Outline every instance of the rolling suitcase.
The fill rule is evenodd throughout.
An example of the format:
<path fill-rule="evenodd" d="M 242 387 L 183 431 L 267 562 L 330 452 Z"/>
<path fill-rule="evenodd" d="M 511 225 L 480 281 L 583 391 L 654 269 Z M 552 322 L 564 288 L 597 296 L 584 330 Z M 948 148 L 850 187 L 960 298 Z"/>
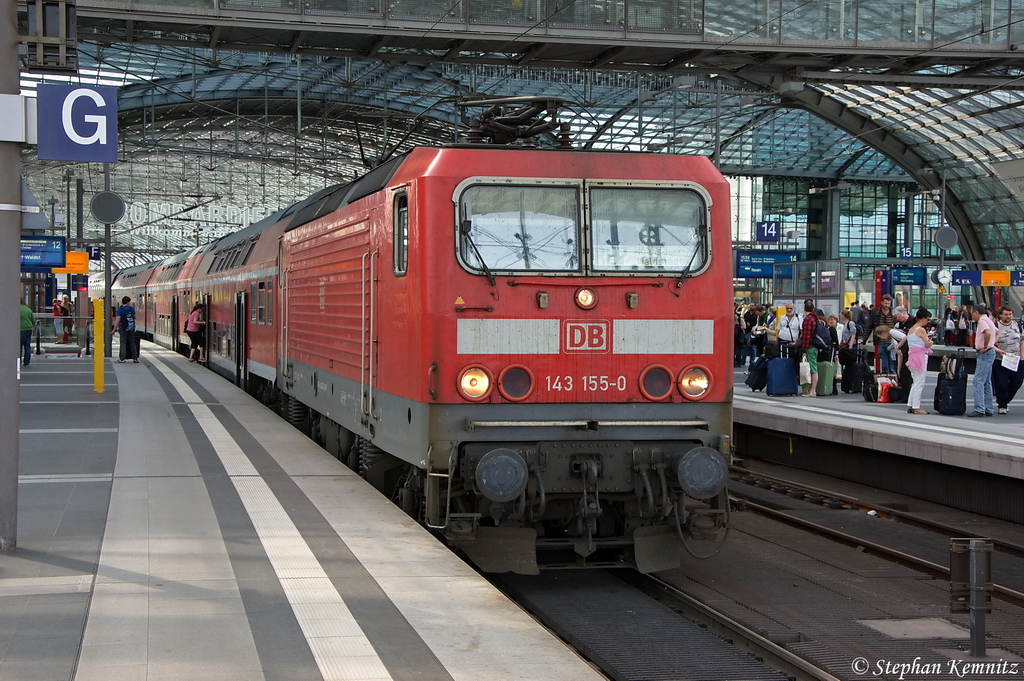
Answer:
<path fill-rule="evenodd" d="M 841 390 L 845 393 L 858 393 L 862 392 L 863 386 L 864 366 L 860 363 L 855 362 L 844 366 L 842 373 Z"/>
<path fill-rule="evenodd" d="M 796 360 L 790 357 L 778 357 L 768 362 L 768 369 L 766 393 L 771 396 L 778 396 L 795 395 L 799 393 L 798 370 Z"/>
<path fill-rule="evenodd" d="M 746 385 L 750 387 L 752 391 L 760 391 L 766 389 L 768 378 L 768 361 L 764 356 L 760 356 L 752 365 L 748 375 L 744 381 Z"/>
<path fill-rule="evenodd" d="M 835 379 L 835 364 L 830 361 L 818 361 L 818 380 L 815 393 L 819 396 L 828 396 L 833 394 Z"/>
<path fill-rule="evenodd" d="M 867 352 L 862 349 L 859 353 L 859 358 L 857 363 L 858 373 L 862 383 L 861 392 L 863 392 L 864 386 L 873 380 L 875 373 L 872 356 Z"/>
<path fill-rule="evenodd" d="M 967 381 L 966 371 L 957 378 L 950 379 L 940 374 L 934 393 L 934 410 L 945 415 L 963 415 L 966 411 Z"/>

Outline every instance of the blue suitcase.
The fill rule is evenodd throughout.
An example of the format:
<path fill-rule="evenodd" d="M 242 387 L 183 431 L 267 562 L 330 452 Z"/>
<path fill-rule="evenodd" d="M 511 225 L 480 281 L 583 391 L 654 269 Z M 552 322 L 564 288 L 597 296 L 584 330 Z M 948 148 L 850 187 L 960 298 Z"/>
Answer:
<path fill-rule="evenodd" d="M 769 361 L 766 394 L 774 396 L 796 395 L 799 391 L 799 382 L 798 367 L 795 359 L 790 357 L 779 357 Z"/>

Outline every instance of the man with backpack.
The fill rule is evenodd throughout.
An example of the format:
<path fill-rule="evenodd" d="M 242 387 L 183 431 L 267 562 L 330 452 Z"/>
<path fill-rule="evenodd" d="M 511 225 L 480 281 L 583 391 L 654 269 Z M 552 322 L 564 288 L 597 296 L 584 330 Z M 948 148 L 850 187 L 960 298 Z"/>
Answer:
<path fill-rule="evenodd" d="M 817 397 L 818 369 L 817 365 L 819 349 L 826 347 L 830 344 L 830 335 L 816 313 L 812 302 L 808 301 L 804 305 L 805 314 L 801 329 L 799 349 L 810 368 L 810 381 L 808 390 L 800 395 L 804 397 Z"/>
<path fill-rule="evenodd" d="M 120 341 L 119 356 L 118 363 L 126 362 L 126 357 L 132 359 L 134 363 L 138 363 L 139 359 L 136 351 L 135 334 L 135 308 L 130 305 L 131 299 L 128 295 L 122 298 L 122 304 L 117 310 L 112 333 L 118 330 Z"/>

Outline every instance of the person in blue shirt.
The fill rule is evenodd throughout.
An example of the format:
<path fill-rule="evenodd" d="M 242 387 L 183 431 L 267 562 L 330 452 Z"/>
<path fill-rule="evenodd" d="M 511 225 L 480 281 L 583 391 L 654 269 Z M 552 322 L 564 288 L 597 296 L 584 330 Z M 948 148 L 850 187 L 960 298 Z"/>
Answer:
<path fill-rule="evenodd" d="M 135 309 L 130 304 L 132 299 L 125 295 L 122 299 L 122 304 L 117 310 L 114 325 L 112 332 L 119 332 L 120 343 L 118 363 L 126 362 L 126 357 L 132 359 L 134 363 L 138 363 L 139 359 L 136 352 L 135 333 Z"/>

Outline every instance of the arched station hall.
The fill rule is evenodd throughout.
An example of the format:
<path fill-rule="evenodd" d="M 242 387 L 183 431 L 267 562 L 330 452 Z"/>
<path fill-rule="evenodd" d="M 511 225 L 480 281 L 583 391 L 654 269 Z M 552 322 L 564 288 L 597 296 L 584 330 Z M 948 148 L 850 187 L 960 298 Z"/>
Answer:
<path fill-rule="evenodd" d="M 127 203 L 127 214 L 113 229 L 114 267 L 130 265 L 210 242 L 326 186 L 350 179 L 415 145 L 449 143 L 464 135 L 455 101 L 467 97 L 549 96 L 566 100 L 560 113 L 577 147 L 707 155 L 734 181 L 733 243 L 738 251 L 798 253 L 801 260 L 842 259 L 845 279 L 863 296 L 876 269 L 896 266 L 939 267 L 935 233 L 946 224 L 956 232 L 956 245 L 942 254 L 951 269 L 1013 269 L 1024 251 L 1024 205 L 1018 195 L 1024 73 L 1018 50 L 1024 43 L 1024 9 L 1018 1 L 994 7 L 927 2 L 911 13 L 901 3 L 875 3 L 870 7 L 827 2 L 730 4 L 617 1 L 598 3 L 397 0 L 386 4 L 371 0 L 138 2 L 133 0 L 87 0 L 52 4 L 43 31 L 53 36 L 59 11 L 73 17 L 74 50 L 59 51 L 52 40 L 35 39 L 37 6 L 19 6 L 22 90 L 30 97 L 44 81 L 118 86 L 119 160 L 110 166 L 110 185 Z M 37 161 L 33 147 L 24 148 L 22 174 L 57 232 L 96 240 L 103 228 L 79 205 L 104 188 L 103 164 Z M 768 301 L 772 279 L 739 270 L 736 298 Z M 777 223 L 777 242 L 757 241 L 759 222 Z M 949 290 L 961 300 L 994 298 L 995 290 Z M 929 277 L 922 302 L 942 304 Z M 1012 286 L 998 295 L 1007 300 L 1020 297 Z"/>

